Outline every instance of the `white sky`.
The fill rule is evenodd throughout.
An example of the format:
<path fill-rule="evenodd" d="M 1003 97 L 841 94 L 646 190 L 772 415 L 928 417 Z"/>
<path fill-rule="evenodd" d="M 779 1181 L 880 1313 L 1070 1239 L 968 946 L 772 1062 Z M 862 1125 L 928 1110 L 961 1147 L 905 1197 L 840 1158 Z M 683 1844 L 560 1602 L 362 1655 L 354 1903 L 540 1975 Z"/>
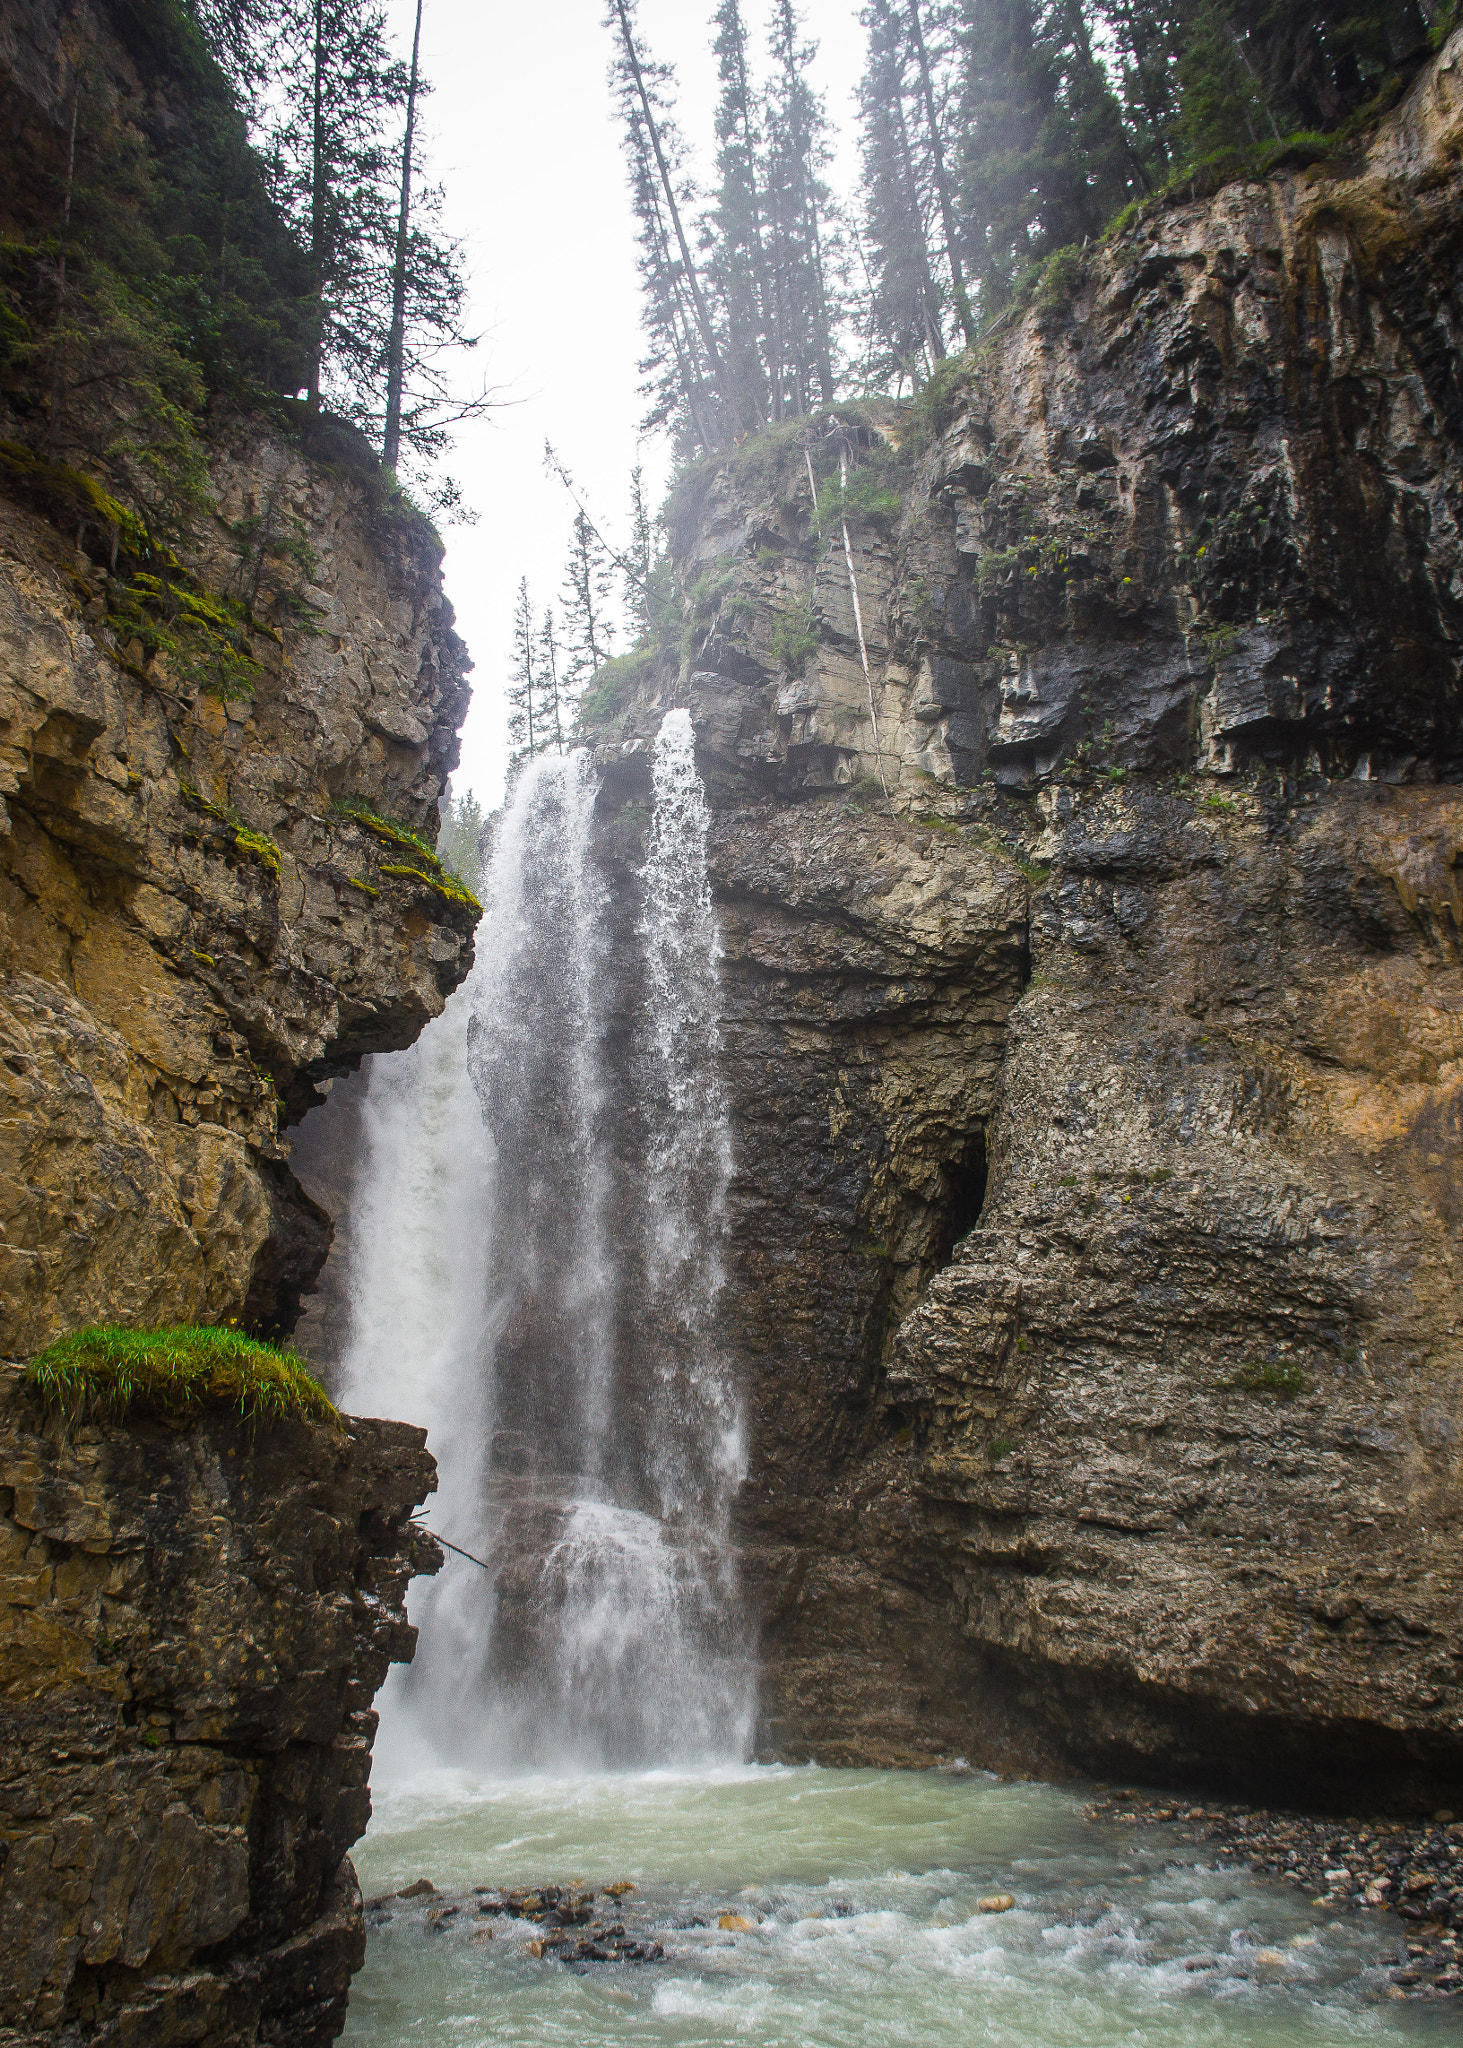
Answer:
<path fill-rule="evenodd" d="M 454 788 L 474 788 L 487 806 L 498 801 L 506 756 L 502 690 L 510 655 L 512 607 L 519 577 L 527 574 L 537 613 L 558 598 L 573 509 L 561 484 L 542 473 L 546 436 L 575 475 L 596 519 L 622 536 L 642 402 L 636 365 L 642 349 L 633 233 L 619 136 L 605 82 L 612 41 L 601 23 L 603 0 L 529 0 L 484 6 L 479 0 L 425 0 L 422 65 L 435 90 L 425 105 L 425 148 L 430 176 L 446 186 L 447 228 L 463 241 L 471 283 L 470 325 L 485 337 L 464 365 L 463 382 L 486 381 L 506 403 L 482 420 L 465 424 L 448 467 L 479 516 L 476 526 L 447 528 L 446 585 L 475 664 L 473 699 Z M 651 54 L 678 67 L 680 125 L 693 148 L 709 145 L 716 87 L 709 23 L 716 0 L 640 0 L 640 30 Z M 838 133 L 837 185 L 846 190 L 856 142 L 854 96 L 865 53 L 857 0 L 804 0 L 805 32 L 821 46 L 812 75 Z M 653 505 L 662 497 L 669 464 L 663 447 L 642 449 Z M 408 55 L 414 0 L 387 0 L 399 47 Z M 743 0 L 755 53 L 765 48 L 766 0 Z"/>

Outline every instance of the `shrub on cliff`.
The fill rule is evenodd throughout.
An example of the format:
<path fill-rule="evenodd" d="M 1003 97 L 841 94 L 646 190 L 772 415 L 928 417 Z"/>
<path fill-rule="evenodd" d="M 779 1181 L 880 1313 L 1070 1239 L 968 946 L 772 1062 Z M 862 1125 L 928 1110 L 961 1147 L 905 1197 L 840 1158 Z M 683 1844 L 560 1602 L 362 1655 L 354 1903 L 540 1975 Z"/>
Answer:
<path fill-rule="evenodd" d="M 337 1410 L 298 1356 L 249 1338 L 235 1329 L 180 1325 L 145 1331 L 100 1325 L 59 1338 L 30 1364 L 25 1377 L 50 1407 L 69 1419 L 118 1419 L 136 1411 L 180 1423 L 209 1408 L 232 1408 L 247 1425 L 294 1420 L 341 1422 Z"/>

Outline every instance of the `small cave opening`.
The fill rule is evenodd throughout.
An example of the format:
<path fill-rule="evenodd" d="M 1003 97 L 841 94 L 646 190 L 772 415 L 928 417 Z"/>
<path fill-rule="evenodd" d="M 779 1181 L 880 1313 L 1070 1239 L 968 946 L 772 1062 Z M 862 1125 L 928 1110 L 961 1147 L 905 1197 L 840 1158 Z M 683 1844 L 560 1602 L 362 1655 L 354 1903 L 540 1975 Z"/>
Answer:
<path fill-rule="evenodd" d="M 944 1168 L 945 1187 L 940 1227 L 933 1248 L 934 1265 L 937 1270 L 949 1263 L 955 1247 L 976 1225 L 983 1210 L 987 1189 L 988 1173 L 985 1134 L 983 1129 L 969 1138 L 959 1158 Z"/>

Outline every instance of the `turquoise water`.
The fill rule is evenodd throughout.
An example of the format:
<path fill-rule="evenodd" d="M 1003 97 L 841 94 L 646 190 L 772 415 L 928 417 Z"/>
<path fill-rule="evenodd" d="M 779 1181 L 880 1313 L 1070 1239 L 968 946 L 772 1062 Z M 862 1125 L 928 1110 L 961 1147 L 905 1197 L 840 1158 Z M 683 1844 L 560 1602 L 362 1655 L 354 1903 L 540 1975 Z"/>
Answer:
<path fill-rule="evenodd" d="M 717 1771 L 489 1781 L 451 1773 L 426 1774 L 376 1793 L 377 1813 L 356 1858 L 367 1899 L 424 1877 L 463 1900 L 463 1911 L 434 1929 L 417 1901 L 376 1914 L 344 2039 L 354 2048 L 532 2048 L 741 2043 L 754 2048 L 1227 2048 L 1330 2048 L 1343 2043 L 1455 2043 L 1457 2011 L 1389 1999 L 1380 1956 L 1396 1952 L 1397 1924 L 1370 1913 L 1333 1921 L 1282 1882 L 1192 1864 L 1196 1852 L 1167 1829 L 1125 1830 L 1085 1820 L 1078 1791 L 969 1776 L 748 1766 Z M 635 1884 L 611 1916 L 664 1942 L 663 1964 L 572 1967 L 531 1955 L 532 1924 L 476 1916 L 471 1887 L 572 1881 Z M 980 1913 L 978 1897 L 1013 1893 L 1013 1911 Z M 728 1910 L 756 1923 L 746 1931 L 722 1931 L 715 1922 Z"/>

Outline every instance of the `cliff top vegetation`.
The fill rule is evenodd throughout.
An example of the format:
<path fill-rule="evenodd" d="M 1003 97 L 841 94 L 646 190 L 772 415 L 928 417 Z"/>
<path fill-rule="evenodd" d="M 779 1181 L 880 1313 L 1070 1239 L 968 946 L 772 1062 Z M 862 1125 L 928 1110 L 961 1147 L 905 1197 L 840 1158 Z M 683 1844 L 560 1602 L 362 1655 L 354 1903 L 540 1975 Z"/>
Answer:
<path fill-rule="evenodd" d="M 861 90 L 862 174 L 848 204 L 829 190 L 830 124 L 807 79 L 813 55 L 792 0 L 772 6 L 764 78 L 757 79 L 741 0 L 721 0 L 713 16 L 720 88 L 714 123 L 714 178 L 701 190 L 686 176 L 687 150 L 676 123 L 674 73 L 649 55 L 630 0 L 613 0 L 606 19 L 616 38 L 614 85 L 624 130 L 630 191 L 639 226 L 649 426 L 670 426 L 684 456 L 730 451 L 758 433 L 860 393 L 915 391 L 1013 304 L 1052 278 L 1146 201 L 1176 188 L 1327 156 L 1393 103 L 1457 20 L 1457 0 L 872 0 L 861 12 L 869 52 Z"/>
<path fill-rule="evenodd" d="M 339 1413 L 299 1356 L 252 1339 L 236 1329 L 180 1325 L 147 1331 L 100 1325 L 58 1338 L 27 1367 L 26 1378 L 50 1407 L 68 1420 L 117 1419 L 139 1412 L 179 1424 L 211 1408 L 233 1409 L 248 1427 L 298 1420 L 340 1424 Z"/>
<path fill-rule="evenodd" d="M 400 461 L 439 511 L 456 505 L 455 487 L 430 477 L 452 419 L 485 403 L 451 396 L 442 360 L 469 340 L 459 324 L 464 282 L 456 251 L 434 228 L 439 194 L 420 180 L 415 115 L 426 82 L 389 50 L 381 11 L 359 0 L 105 0 L 64 26 L 58 84 L 49 105 L 15 75 L 0 75 L 0 111 L 18 142 L 0 212 L 0 392 L 9 434 L 48 465 L 65 464 L 99 480 L 161 547 L 183 548 L 209 503 L 206 443 L 214 409 L 266 413 L 274 430 L 311 436 L 328 412 L 358 430 L 359 439 L 336 432 L 325 456 L 382 474 L 381 511 L 393 511 Z"/>

